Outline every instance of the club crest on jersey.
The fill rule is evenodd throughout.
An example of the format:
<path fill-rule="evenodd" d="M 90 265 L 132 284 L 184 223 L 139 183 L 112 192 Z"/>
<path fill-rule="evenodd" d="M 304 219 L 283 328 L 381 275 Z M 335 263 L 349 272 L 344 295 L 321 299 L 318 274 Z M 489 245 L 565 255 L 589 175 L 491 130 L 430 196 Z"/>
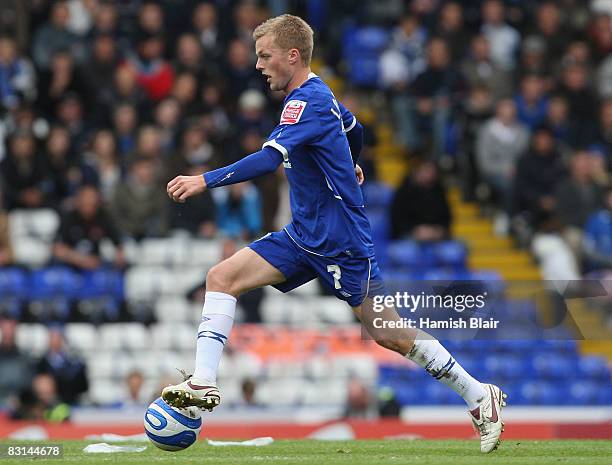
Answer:
<path fill-rule="evenodd" d="M 294 124 L 298 123 L 304 110 L 306 106 L 307 102 L 299 100 L 290 100 L 285 106 L 283 110 L 281 115 L 280 124 Z"/>

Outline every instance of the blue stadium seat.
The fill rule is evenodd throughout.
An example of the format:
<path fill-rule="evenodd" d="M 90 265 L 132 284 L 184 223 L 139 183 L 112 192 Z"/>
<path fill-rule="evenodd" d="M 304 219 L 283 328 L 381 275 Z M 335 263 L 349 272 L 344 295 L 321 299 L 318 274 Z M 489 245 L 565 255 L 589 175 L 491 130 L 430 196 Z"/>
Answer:
<path fill-rule="evenodd" d="M 607 360 L 603 357 L 599 356 L 583 356 L 578 359 L 578 370 L 581 377 L 592 380 L 600 380 L 609 383 L 611 382 L 611 375 Z M 612 385 L 608 384 L 608 389 L 612 392 Z"/>
<path fill-rule="evenodd" d="M 569 357 L 565 355 L 552 353 L 546 354 L 541 353 L 532 358 L 532 366 L 537 377 L 543 379 L 551 379 L 564 380 L 573 379 L 576 375 L 578 371 L 576 359 L 570 355 Z"/>
<path fill-rule="evenodd" d="M 382 246 L 388 242 L 390 235 L 390 221 L 388 212 L 381 209 L 368 209 L 366 214 L 370 222 L 372 234 L 372 239 L 375 245 Z"/>
<path fill-rule="evenodd" d="M 577 405 L 594 405 L 598 404 L 600 400 L 601 384 L 597 382 L 585 380 L 576 380 L 568 385 L 566 403 Z"/>
<path fill-rule="evenodd" d="M 378 84 L 379 74 L 379 59 L 387 44 L 389 35 L 387 31 L 383 28 L 372 26 L 368 26 L 360 28 L 350 27 L 346 29 L 343 35 L 343 57 L 347 61 L 349 69 L 348 77 L 352 84 L 359 86 L 373 87 Z"/>
<path fill-rule="evenodd" d="M 7 267 L 5 268 L 0 268 L 0 314 L 11 318 L 20 319 L 23 304 L 27 297 L 28 291 L 28 273 L 20 268 Z"/>
<path fill-rule="evenodd" d="M 362 185 L 362 193 L 363 191 L 365 205 L 367 210 L 374 209 L 379 209 L 387 211 L 392 201 L 394 193 L 393 189 L 384 183 L 374 181 L 370 182 L 367 182 Z"/>
<path fill-rule="evenodd" d="M 527 381 L 522 383 L 521 388 L 521 393 L 525 403 L 535 405 L 558 405 L 566 402 L 567 398 L 562 385 L 539 380 L 537 381 Z"/>
<path fill-rule="evenodd" d="M 445 241 L 433 244 L 433 250 L 436 260 L 438 266 L 451 267 L 457 270 L 464 270 L 466 267 L 466 263 L 468 251 L 466 245 L 459 241 Z"/>
<path fill-rule="evenodd" d="M 54 267 L 45 268 L 38 270 L 32 272 L 30 280 L 30 296 L 35 299 L 45 298 L 60 297 L 72 298 L 78 296 L 79 289 L 81 288 L 82 280 L 79 274 L 69 268 L 60 266 L 52 266 Z"/>
<path fill-rule="evenodd" d="M 38 321 L 47 323 L 53 321 L 59 321 L 64 322 L 68 320 L 74 300 L 78 298 L 78 294 L 82 284 L 82 278 L 78 273 L 69 268 L 61 266 L 54 266 L 38 270 L 32 272 L 30 278 L 30 300 L 28 305 L 29 313 L 29 318 Z"/>
<path fill-rule="evenodd" d="M 524 366 L 523 359 L 517 355 L 504 355 L 495 354 L 487 356 L 484 360 L 484 365 L 487 374 L 485 378 L 495 378 L 503 380 L 513 380 L 522 379 L 524 372 Z M 484 373 L 482 376 L 485 377 Z"/>
<path fill-rule="evenodd" d="M 90 271 L 83 273 L 82 285 L 78 293 L 80 298 L 87 298 L 110 297 L 120 300 L 124 298 L 124 282 L 122 273 L 118 270 L 102 268 L 101 269 Z"/>

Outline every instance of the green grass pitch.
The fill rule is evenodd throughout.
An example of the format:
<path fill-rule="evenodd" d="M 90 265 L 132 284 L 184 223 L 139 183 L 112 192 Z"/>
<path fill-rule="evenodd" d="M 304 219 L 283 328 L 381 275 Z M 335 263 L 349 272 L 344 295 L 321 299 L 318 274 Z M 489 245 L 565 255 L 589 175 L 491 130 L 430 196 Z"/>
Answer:
<path fill-rule="evenodd" d="M 344 441 L 316 441 L 312 440 L 290 441 L 280 440 L 268 446 L 258 447 L 212 447 L 201 441 L 183 452 L 164 452 L 147 443 L 146 451 L 140 453 L 86 454 L 81 451 L 90 441 L 60 441 L 64 446 L 64 457 L 60 459 L 0 459 L 2 463 L 25 463 L 47 464 L 72 463 L 81 465 L 114 463 L 130 465 L 175 464 L 225 464 L 232 465 L 255 464 L 284 464 L 329 465 L 344 464 L 350 465 L 423 464 L 431 465 L 450 464 L 454 465 L 495 464 L 529 465 L 556 464 L 610 464 L 612 455 L 612 441 L 590 440 L 525 441 L 513 440 L 504 441 L 499 450 L 487 455 L 479 454 L 477 441 L 391 440 Z"/>

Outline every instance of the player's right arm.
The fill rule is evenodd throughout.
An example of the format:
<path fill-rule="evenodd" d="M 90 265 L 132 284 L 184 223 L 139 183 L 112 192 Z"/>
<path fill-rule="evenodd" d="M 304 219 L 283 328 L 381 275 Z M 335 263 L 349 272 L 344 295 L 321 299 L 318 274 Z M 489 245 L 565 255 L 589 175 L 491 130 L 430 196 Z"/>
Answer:
<path fill-rule="evenodd" d="M 245 181 L 258 177 L 276 170 L 282 161 L 282 155 L 276 150 L 270 147 L 265 147 L 261 150 L 249 155 L 230 165 L 200 175 L 192 176 L 177 176 L 167 184 L 167 192 L 171 199 L 177 202 L 183 203 L 188 198 L 204 192 L 208 188 L 220 187 Z"/>

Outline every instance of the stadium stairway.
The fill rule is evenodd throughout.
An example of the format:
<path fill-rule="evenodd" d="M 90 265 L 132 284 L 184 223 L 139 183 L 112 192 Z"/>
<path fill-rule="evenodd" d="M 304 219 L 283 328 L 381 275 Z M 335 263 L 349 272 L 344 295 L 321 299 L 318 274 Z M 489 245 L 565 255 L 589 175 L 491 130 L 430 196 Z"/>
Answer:
<path fill-rule="evenodd" d="M 528 252 L 514 248 L 511 239 L 495 235 L 491 221 L 479 216 L 479 210 L 476 204 L 464 202 L 458 189 L 450 189 L 449 200 L 454 215 L 453 236 L 467 243 L 469 250 L 469 267 L 474 270 L 495 270 L 507 281 L 521 281 L 515 285 L 509 285 L 508 292 L 510 297 L 520 298 L 534 295 L 534 291 L 541 289 L 541 275 L 537 265 Z M 583 340 L 579 341 L 580 353 L 587 355 L 602 355 L 612 362 L 612 332 L 605 323 L 601 314 L 592 310 L 583 300 L 569 299 L 566 303 L 574 323 L 574 330 Z"/>

